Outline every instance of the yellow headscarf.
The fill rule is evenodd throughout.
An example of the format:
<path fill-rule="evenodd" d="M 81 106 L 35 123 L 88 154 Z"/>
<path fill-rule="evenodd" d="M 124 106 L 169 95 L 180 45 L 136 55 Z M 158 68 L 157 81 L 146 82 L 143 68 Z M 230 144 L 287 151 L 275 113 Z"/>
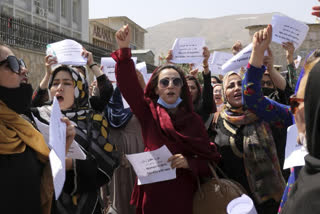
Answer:
<path fill-rule="evenodd" d="M 29 122 L 24 119 L 11 109 L 7 107 L 7 105 L 0 100 L 0 154 L 10 154 L 23 153 L 27 145 L 37 152 L 38 158 L 40 161 L 44 162 L 48 161 L 49 149 L 45 142 L 45 141 L 41 133 L 36 130 Z"/>

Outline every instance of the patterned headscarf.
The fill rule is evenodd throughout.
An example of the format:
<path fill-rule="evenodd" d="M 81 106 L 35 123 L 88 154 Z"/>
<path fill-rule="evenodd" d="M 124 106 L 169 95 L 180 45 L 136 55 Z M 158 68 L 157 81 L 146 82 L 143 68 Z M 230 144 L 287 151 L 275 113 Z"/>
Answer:
<path fill-rule="evenodd" d="M 63 65 L 56 68 L 53 73 L 51 79 L 49 83 L 49 89 L 51 89 L 54 78 L 58 72 L 63 71 L 69 72 L 73 80 L 74 90 L 74 103 L 71 108 L 66 110 L 62 110 L 63 114 L 76 124 L 76 135 L 75 139 L 82 147 L 84 149 L 90 152 L 97 160 L 100 167 L 111 177 L 114 169 L 118 166 L 118 155 L 115 150 L 115 146 L 110 143 L 108 139 L 108 123 L 105 117 L 101 113 L 94 110 L 89 107 L 89 95 L 88 84 L 83 75 L 68 66 Z M 109 156 L 109 158 L 102 157 L 104 156 Z M 108 163 L 104 162 L 108 159 Z M 99 147 L 95 146 L 98 145 Z"/>

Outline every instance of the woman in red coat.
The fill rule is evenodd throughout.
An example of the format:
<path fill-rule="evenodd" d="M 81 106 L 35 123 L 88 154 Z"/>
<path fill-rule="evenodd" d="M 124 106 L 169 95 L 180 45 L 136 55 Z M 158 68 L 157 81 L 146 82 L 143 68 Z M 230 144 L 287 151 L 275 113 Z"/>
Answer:
<path fill-rule="evenodd" d="M 207 164 L 210 160 L 216 161 L 220 156 L 217 152 L 213 151 L 210 147 L 209 139 L 202 121 L 200 117 L 193 111 L 192 102 L 188 87 L 183 72 L 173 65 L 165 65 L 160 67 L 155 70 L 144 92 L 140 86 L 135 71 L 134 63 L 131 59 L 131 51 L 129 47 L 130 41 L 130 32 L 128 26 L 125 26 L 116 33 L 116 39 L 120 49 L 111 54 L 116 63 L 116 76 L 118 85 L 124 97 L 129 104 L 133 112 L 140 121 L 145 147 L 145 151 L 151 151 L 166 145 L 173 155 L 169 160 L 172 168 L 177 168 L 177 179 L 142 185 L 135 185 L 132 195 L 131 203 L 135 205 L 137 209 L 137 214 L 175 214 L 179 213 L 188 214 L 192 214 L 192 207 L 193 195 L 197 187 L 197 176 L 208 175 L 209 172 Z"/>

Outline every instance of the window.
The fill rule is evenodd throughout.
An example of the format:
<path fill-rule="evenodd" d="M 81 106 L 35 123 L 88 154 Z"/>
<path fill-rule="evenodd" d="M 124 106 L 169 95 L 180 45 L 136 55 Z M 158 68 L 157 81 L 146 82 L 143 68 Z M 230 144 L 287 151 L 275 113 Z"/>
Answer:
<path fill-rule="evenodd" d="M 55 3 L 55 1 L 53 0 L 48 0 L 48 11 L 52 13 L 54 13 Z"/>
<path fill-rule="evenodd" d="M 80 9 L 78 0 L 73 0 L 73 20 L 75 23 L 79 23 L 78 22 L 80 11 L 79 11 Z"/>
<path fill-rule="evenodd" d="M 62 17 L 66 17 L 66 0 L 61 0 L 61 15 Z"/>

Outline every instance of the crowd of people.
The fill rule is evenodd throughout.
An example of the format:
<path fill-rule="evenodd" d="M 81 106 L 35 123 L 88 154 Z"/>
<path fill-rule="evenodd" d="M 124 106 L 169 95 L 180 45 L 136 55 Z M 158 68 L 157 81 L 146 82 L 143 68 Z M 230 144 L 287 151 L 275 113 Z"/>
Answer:
<path fill-rule="evenodd" d="M 1 213 L 55 213 L 59 214 L 84 213 L 153 214 L 174 213 L 193 214 L 193 195 L 197 191 L 199 179 L 206 180 L 211 174 L 208 162 L 220 168 L 224 175 L 238 183 L 252 200 L 258 214 L 320 213 L 319 195 L 320 155 L 319 132 L 320 95 L 317 91 L 320 74 L 320 49 L 313 50 L 306 58 L 301 72 L 296 69 L 293 58 L 295 48 L 292 42 L 283 43 L 282 48 L 287 60 L 287 74 L 283 77 L 274 67 L 274 58 L 270 45 L 272 38 L 272 25 L 253 34 L 251 57 L 246 68 L 242 67 L 239 72 L 230 71 L 223 76 L 214 76 L 208 65 L 210 53 L 207 47 L 203 48 L 202 74 L 191 68 L 187 76 L 181 67 L 171 62 L 172 50 L 168 55 L 164 64 L 156 68 L 149 81 L 145 82 L 143 75 L 135 68 L 130 49 L 131 33 L 127 24 L 117 31 L 115 36 L 119 49 L 110 54 L 115 61 L 116 84 L 110 81 L 88 51 L 84 49 L 81 55 L 87 59 L 87 66 L 62 65 L 50 54 L 43 59 L 47 71 L 35 91 L 29 82 L 27 65 L 13 53 L 9 46 L 0 43 L 0 167 L 2 171 L 0 181 Z M 58 102 L 63 116 L 60 121 L 66 124 L 65 153 L 69 151 L 72 143 L 76 142 L 87 157 L 83 160 L 65 157 L 65 182 L 61 193 L 56 201 L 49 155 L 51 149 L 39 127 L 39 123 L 49 126 L 54 96 Z M 173 155 L 168 160 L 172 169 L 176 169 L 176 179 L 139 185 L 135 172 L 125 155 L 153 151 L 165 145 Z M 309 153 L 305 158 L 305 166 L 283 171 L 287 128 L 295 123 L 298 130 L 297 143 L 303 145 Z M 243 46 L 238 40 L 231 49 L 234 55 L 240 52 Z M 320 6 L 314 6 L 312 14 L 320 18 Z M 90 84 L 88 80 L 89 71 L 96 79 Z M 123 98 L 127 101 L 130 107 L 124 107 Z"/>

